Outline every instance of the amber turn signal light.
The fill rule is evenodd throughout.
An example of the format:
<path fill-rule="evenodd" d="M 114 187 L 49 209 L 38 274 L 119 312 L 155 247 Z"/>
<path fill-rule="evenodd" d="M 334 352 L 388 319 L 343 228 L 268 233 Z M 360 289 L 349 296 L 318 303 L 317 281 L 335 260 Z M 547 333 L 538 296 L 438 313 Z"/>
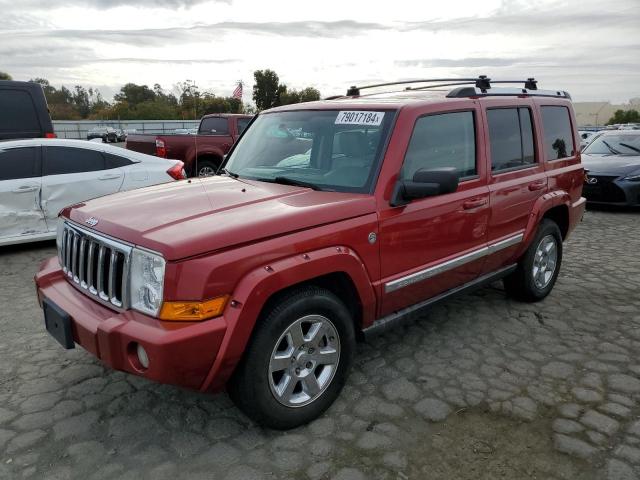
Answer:
<path fill-rule="evenodd" d="M 221 315 L 223 312 L 229 297 L 227 294 L 204 302 L 164 302 L 160 312 L 160 319 L 171 321 L 201 321 Z"/>

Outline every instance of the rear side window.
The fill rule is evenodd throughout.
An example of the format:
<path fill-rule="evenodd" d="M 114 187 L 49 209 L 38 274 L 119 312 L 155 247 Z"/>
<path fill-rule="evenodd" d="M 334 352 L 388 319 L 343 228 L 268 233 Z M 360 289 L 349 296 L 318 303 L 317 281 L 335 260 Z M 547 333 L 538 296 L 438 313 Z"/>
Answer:
<path fill-rule="evenodd" d="M 526 167 L 535 163 L 535 155 L 531 114 L 529 108 L 499 108 L 487 110 L 487 114 L 490 138 L 492 171 L 501 171 Z"/>
<path fill-rule="evenodd" d="M 108 169 L 122 167 L 130 165 L 135 162 L 121 156 L 108 153 L 104 153 L 106 163 L 105 168 Z"/>
<path fill-rule="evenodd" d="M 0 150 L 0 180 L 9 180 L 27 178 L 40 177 L 39 147 L 27 147 L 25 148 L 13 148 L 4 150 Z"/>
<path fill-rule="evenodd" d="M 43 175 L 53 175 L 77 173 L 103 170 L 105 167 L 105 161 L 101 152 L 87 149 L 68 147 L 61 147 L 49 146 L 46 150 Z"/>
<path fill-rule="evenodd" d="M 22 90 L 8 89 L 2 89 L 0 92 L 0 111 L 3 115 L 0 115 L 0 132 L 40 132 L 40 126 L 36 110 L 31 95 L 27 92 Z"/>
<path fill-rule="evenodd" d="M 228 124 L 227 118 L 217 117 L 208 117 L 210 118 L 205 118 L 201 121 L 199 133 L 207 135 L 225 135 L 229 133 Z"/>
<path fill-rule="evenodd" d="M 559 159 L 575 155 L 572 130 L 570 120 L 569 112 L 567 108 L 562 106 L 541 106 L 544 134 L 545 159 L 550 160 Z"/>
<path fill-rule="evenodd" d="M 455 167 L 458 171 L 461 178 L 477 175 L 476 160 L 475 129 L 473 112 L 453 112 L 442 114 L 430 115 L 419 118 L 416 122 L 407 151 L 401 175 L 402 179 L 411 180 L 415 172 L 421 169 L 432 169 L 446 167 Z"/>
<path fill-rule="evenodd" d="M 238 135 L 242 133 L 246 128 L 250 122 L 252 120 L 249 118 L 240 118 L 242 119 L 238 119 L 237 125 L 238 131 Z"/>

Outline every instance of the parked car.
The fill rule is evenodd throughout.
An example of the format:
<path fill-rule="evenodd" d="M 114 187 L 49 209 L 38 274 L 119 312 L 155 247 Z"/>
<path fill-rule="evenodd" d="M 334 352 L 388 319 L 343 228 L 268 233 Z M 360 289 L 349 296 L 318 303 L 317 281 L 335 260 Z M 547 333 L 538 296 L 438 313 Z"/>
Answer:
<path fill-rule="evenodd" d="M 99 138 L 105 143 L 114 143 L 118 141 L 118 132 L 114 128 L 110 127 L 102 126 L 104 127 L 96 127 L 89 130 L 87 136 L 87 140 Z"/>
<path fill-rule="evenodd" d="M 584 167 L 588 170 L 588 174 L 585 178 L 584 195 L 589 203 L 598 204 L 610 204 L 622 206 L 640 206 L 640 131 L 634 130 L 613 130 L 600 132 L 585 149 L 582 156 Z"/>
<path fill-rule="evenodd" d="M 56 138 L 51 120 L 46 99 L 41 85 L 34 82 L 6 81 L 0 81 L 0 140 L 27 138 Z"/>
<path fill-rule="evenodd" d="M 63 207 L 97 197 L 113 193 L 172 181 L 185 178 L 182 161 L 166 160 L 98 143 L 63 139 L 39 140 L 0 141 L 0 245 L 14 244 L 55 238 L 58 213 Z"/>
<path fill-rule="evenodd" d="M 125 142 L 126 140 L 127 135 L 124 130 L 120 129 L 116 129 L 116 141 L 119 142 Z"/>
<path fill-rule="evenodd" d="M 63 210 L 57 236 L 58 256 L 43 264 L 35 279 L 48 331 L 67 349 L 79 344 L 110 367 L 158 381 L 213 393 L 227 386 L 232 399 L 251 419 L 278 430 L 295 427 L 316 418 L 335 400 L 345 382 L 356 350 L 355 340 L 397 325 L 414 313 L 460 293 L 503 278 L 506 293 L 525 302 L 541 301 L 551 292 L 561 267 L 563 242 L 583 216 L 585 201 L 581 196 L 583 175 L 575 119 L 569 95 L 561 91 L 490 87 L 486 78 L 477 80 L 478 86 L 458 87 L 446 94 L 435 91 L 405 91 L 360 97 L 360 89 L 352 87 L 346 97 L 272 109 L 259 114 L 226 159 L 224 175 L 177 184 L 169 189 L 150 188 L 90 201 Z M 105 252 L 96 264 L 96 251 Z M 84 269 L 88 257 L 92 271 Z"/>
<path fill-rule="evenodd" d="M 174 158 L 182 160 L 189 176 L 198 176 L 203 177 L 215 175 L 224 157 L 252 119 L 251 115 L 225 114 L 215 114 L 203 116 L 196 135 L 187 135 L 182 132 L 173 134 L 153 135 L 147 135 L 137 134 L 128 136 L 125 147 L 128 149 L 165 158 Z"/>

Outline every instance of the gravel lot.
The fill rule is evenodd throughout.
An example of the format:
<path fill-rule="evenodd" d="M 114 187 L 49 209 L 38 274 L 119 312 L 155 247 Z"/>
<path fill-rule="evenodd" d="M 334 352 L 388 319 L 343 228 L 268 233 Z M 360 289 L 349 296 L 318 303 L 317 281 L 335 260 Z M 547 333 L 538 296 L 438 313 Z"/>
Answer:
<path fill-rule="evenodd" d="M 359 346 L 355 367 L 343 394 L 325 416 L 310 425 L 287 433 L 260 430 L 234 408 L 226 395 L 207 396 L 107 370 L 81 348 L 66 352 L 44 330 L 42 315 L 34 296 L 33 276 L 40 261 L 55 253 L 51 243 L 0 249 L 0 478 L 109 478 L 306 479 L 536 479 L 637 479 L 640 471 L 640 212 L 589 211 L 566 247 L 563 269 L 554 292 L 542 303 L 530 305 L 507 301 L 498 284 L 445 304 L 407 326 Z"/>

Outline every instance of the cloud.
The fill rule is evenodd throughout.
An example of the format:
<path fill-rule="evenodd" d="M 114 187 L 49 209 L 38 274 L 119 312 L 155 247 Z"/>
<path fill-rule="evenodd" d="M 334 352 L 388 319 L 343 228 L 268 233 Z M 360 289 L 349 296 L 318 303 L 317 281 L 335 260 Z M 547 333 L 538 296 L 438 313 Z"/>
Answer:
<path fill-rule="evenodd" d="M 140 8 L 170 8 L 168 9 L 183 8 L 188 9 L 200 4 L 213 1 L 211 0 L 62 0 L 54 3 L 55 8 L 81 7 L 102 10 L 106 10 L 124 6 Z M 22 10 L 43 9 L 45 1 L 37 0 L 21 0 L 17 6 Z M 16 2 L 13 0 L 0 0 L 0 7 L 16 7 Z M 233 0 L 212 0 L 219 3 L 225 3 L 230 4 Z"/>

